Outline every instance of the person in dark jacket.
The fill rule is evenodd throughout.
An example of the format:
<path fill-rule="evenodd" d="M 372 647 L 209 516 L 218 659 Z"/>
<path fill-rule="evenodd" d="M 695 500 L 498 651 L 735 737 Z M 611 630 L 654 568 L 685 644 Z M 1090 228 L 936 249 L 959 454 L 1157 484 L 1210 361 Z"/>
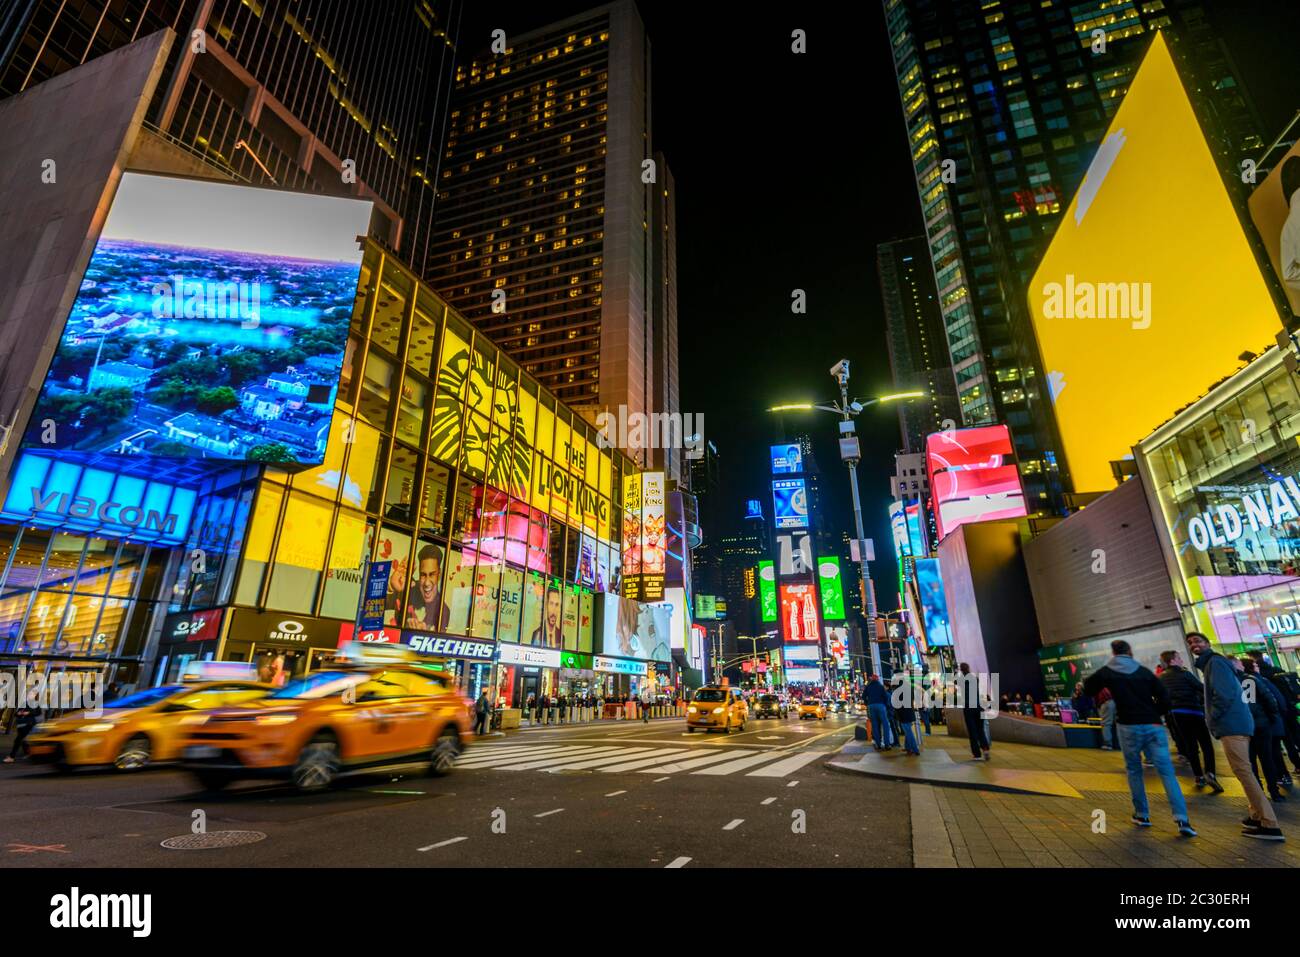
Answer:
<path fill-rule="evenodd" d="M 476 735 L 481 735 L 486 734 L 489 720 L 491 713 L 491 705 L 489 701 L 487 691 L 483 690 L 476 702 L 475 707 L 475 720 L 474 731 Z"/>
<path fill-rule="evenodd" d="M 891 700 L 896 721 L 903 734 L 905 753 L 909 755 L 919 755 L 919 749 L 915 733 L 916 710 L 913 697 L 915 690 L 906 677 L 900 675 L 894 679 L 894 684 Z"/>
<path fill-rule="evenodd" d="M 1269 679 L 1280 695 L 1285 705 L 1283 745 L 1296 772 L 1300 774 L 1300 709 L 1300 680 L 1292 673 L 1275 669 Z"/>
<path fill-rule="evenodd" d="M 1180 653 L 1174 649 L 1160 653 L 1160 657 L 1165 669 L 1159 678 L 1170 698 L 1169 725 L 1181 752 L 1187 759 L 1192 769 L 1198 787 L 1208 785 L 1218 794 L 1225 790 L 1217 780 L 1214 747 L 1204 715 L 1204 687 L 1195 674 L 1187 669 Z"/>
<path fill-rule="evenodd" d="M 1169 696 L 1164 686 L 1151 671 L 1138 663 L 1132 656 L 1131 646 L 1124 640 L 1111 641 L 1113 656 L 1109 662 L 1084 680 L 1085 693 L 1094 694 L 1105 688 L 1110 691 L 1115 703 L 1119 738 L 1134 806 L 1133 823 L 1140 827 L 1151 827 L 1146 794 L 1142 758 L 1144 754 L 1159 774 L 1180 835 L 1188 837 L 1197 836 L 1189 821 L 1186 803 L 1177 781 L 1169 752 L 1167 734 L 1161 718 L 1169 709 Z"/>
<path fill-rule="evenodd" d="M 959 673 L 955 690 L 958 704 L 962 711 L 973 757 L 977 759 L 990 760 L 991 754 L 990 743 L 985 731 L 985 725 L 979 692 L 978 676 L 971 673 L 969 664 L 962 661 L 959 665 Z M 1013 702 L 1013 708 L 1018 706 Z"/>
<path fill-rule="evenodd" d="M 1233 660 L 1239 671 L 1243 692 L 1255 722 L 1255 728 L 1248 752 L 1253 772 L 1259 781 L 1261 771 L 1271 802 L 1278 803 L 1286 801 L 1280 790 L 1281 773 L 1279 768 L 1280 750 L 1278 743 L 1284 729 L 1281 703 L 1272 688 L 1272 684 L 1259 674 L 1257 662 L 1248 656 Z"/>
<path fill-rule="evenodd" d="M 16 735 L 9 755 L 4 759 L 3 763 L 14 763 L 21 749 L 24 755 L 30 755 L 30 747 L 25 740 L 40 721 L 43 713 L 40 708 L 20 707 L 14 710 L 14 724 Z"/>
<path fill-rule="evenodd" d="M 1254 731 L 1254 721 L 1249 708 L 1243 699 L 1241 685 L 1232 666 L 1225 657 L 1214 652 L 1206 636 L 1198 632 L 1189 632 L 1186 637 L 1187 647 L 1203 677 L 1206 721 L 1212 735 L 1220 741 L 1234 775 L 1242 785 L 1248 803 L 1249 815 L 1243 822 L 1242 835 L 1255 839 L 1275 841 L 1286 840 L 1280 829 L 1272 806 L 1254 775 L 1249 758 L 1249 743 Z"/>
<path fill-rule="evenodd" d="M 1086 695 L 1083 690 L 1082 682 L 1077 682 L 1071 700 L 1071 704 L 1079 722 L 1085 722 L 1095 712 L 1095 703 L 1091 696 Z"/>
<path fill-rule="evenodd" d="M 881 682 L 879 676 L 872 674 L 868 679 L 864 692 L 872 733 L 873 746 L 876 751 L 883 751 L 891 749 L 894 743 L 889 718 L 891 704 L 889 692 Z"/>

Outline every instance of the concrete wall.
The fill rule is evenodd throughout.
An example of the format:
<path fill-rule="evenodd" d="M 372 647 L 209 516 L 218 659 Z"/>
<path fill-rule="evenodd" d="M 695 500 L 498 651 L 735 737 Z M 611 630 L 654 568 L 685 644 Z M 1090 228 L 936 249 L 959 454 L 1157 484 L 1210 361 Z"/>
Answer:
<path fill-rule="evenodd" d="M 174 33 L 163 30 L 0 102 L 0 143 L 4 143 L 4 162 L 0 164 L 0 498 L 6 490 L 7 477 L 32 408 L 55 349 L 163 67 Z M 48 180 L 49 161 L 53 161 L 53 182 Z"/>
<path fill-rule="evenodd" d="M 1132 479 L 1025 544 L 1024 557 L 1044 645 L 1055 645 L 1114 633 L 1132 631 L 1180 619 L 1178 609 L 1147 500 L 1140 482 Z"/>

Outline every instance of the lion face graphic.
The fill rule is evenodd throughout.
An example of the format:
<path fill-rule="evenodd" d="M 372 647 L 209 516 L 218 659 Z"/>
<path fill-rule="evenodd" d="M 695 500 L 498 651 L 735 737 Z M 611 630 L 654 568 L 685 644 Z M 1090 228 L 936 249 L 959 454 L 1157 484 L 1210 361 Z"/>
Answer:
<path fill-rule="evenodd" d="M 445 461 L 455 462 L 459 444 L 459 463 L 468 475 L 501 490 L 508 490 L 517 497 L 526 496 L 530 486 L 532 454 L 523 423 L 519 416 L 517 384 L 506 374 L 498 372 L 493 387 L 489 364 L 483 355 L 467 347 L 453 355 L 443 366 L 437 387 L 429 451 Z"/>

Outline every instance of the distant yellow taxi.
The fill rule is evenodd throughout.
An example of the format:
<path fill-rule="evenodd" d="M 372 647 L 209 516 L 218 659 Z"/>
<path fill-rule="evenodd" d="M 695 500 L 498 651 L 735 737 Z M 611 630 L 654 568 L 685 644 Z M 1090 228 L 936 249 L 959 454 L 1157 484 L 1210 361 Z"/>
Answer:
<path fill-rule="evenodd" d="M 202 719 L 209 710 L 256 700 L 275 690 L 270 685 L 244 680 L 228 680 L 165 685 L 145 690 L 106 703 L 99 716 L 78 712 L 38 725 L 28 740 L 33 761 L 53 764 L 59 768 L 101 766 L 127 772 L 140 770 L 150 765 L 178 759 L 191 726 Z"/>
<path fill-rule="evenodd" d="M 799 705 L 798 716 L 800 720 L 807 718 L 811 718 L 815 720 L 825 720 L 827 716 L 827 709 L 824 701 L 813 699 L 803 699 Z"/>
<path fill-rule="evenodd" d="M 698 728 L 707 731 L 717 729 L 729 734 L 733 727 L 743 732 L 748 714 L 748 707 L 740 694 L 729 687 L 707 686 L 698 689 L 688 707 L 686 720 L 688 734 Z"/>

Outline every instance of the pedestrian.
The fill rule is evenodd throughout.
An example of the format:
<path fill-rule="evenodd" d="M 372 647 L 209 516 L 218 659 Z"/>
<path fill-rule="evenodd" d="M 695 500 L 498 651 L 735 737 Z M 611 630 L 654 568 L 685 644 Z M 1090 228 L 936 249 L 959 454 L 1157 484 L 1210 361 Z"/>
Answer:
<path fill-rule="evenodd" d="M 1116 707 L 1112 695 L 1108 689 L 1103 688 L 1095 697 L 1102 725 L 1102 750 L 1113 750 L 1117 744 L 1115 724 Z"/>
<path fill-rule="evenodd" d="M 535 712 L 536 702 L 535 695 L 530 692 L 525 705 L 525 714 L 529 721 L 530 725 L 535 724 Z"/>
<path fill-rule="evenodd" d="M 890 695 L 881 683 L 878 675 L 873 674 L 868 677 L 865 693 L 872 733 L 873 747 L 877 752 L 890 750 L 892 743 L 888 715 L 890 708 Z"/>
<path fill-rule="evenodd" d="M 916 719 L 912 687 L 903 676 L 895 678 L 893 692 L 891 696 L 894 714 L 903 734 L 905 754 L 914 756 L 920 754 L 914 726 Z"/>
<path fill-rule="evenodd" d="M 1095 707 L 1092 697 L 1085 694 L 1081 682 L 1076 682 L 1071 702 L 1072 707 L 1076 714 L 1077 721 L 1081 723 L 1086 721 L 1092 714 Z"/>
<path fill-rule="evenodd" d="M 487 727 L 491 712 L 491 706 L 486 689 L 481 691 L 475 706 L 475 722 L 474 731 L 476 735 L 486 735 Z"/>
<path fill-rule="evenodd" d="M 642 718 L 644 724 L 649 722 L 651 699 L 648 690 L 643 690 L 641 700 Z"/>
<path fill-rule="evenodd" d="M 1270 683 L 1258 673 L 1258 663 L 1248 657 L 1233 659 L 1255 726 L 1249 750 L 1252 772 L 1259 781 L 1261 770 L 1269 798 L 1274 803 L 1286 802 L 1280 790 L 1280 750 L 1277 746 L 1284 729 L 1280 704 L 1274 694 Z"/>
<path fill-rule="evenodd" d="M 568 697 L 562 692 L 558 696 L 557 702 L 558 724 L 564 725 L 566 717 L 566 712 L 568 705 Z"/>
<path fill-rule="evenodd" d="M 1177 780 L 1169 752 L 1167 733 L 1161 719 L 1170 708 L 1170 699 L 1164 685 L 1153 673 L 1135 660 L 1128 642 L 1118 639 L 1111 642 L 1112 658 L 1084 681 L 1084 692 L 1094 695 L 1104 688 L 1110 691 L 1115 705 L 1120 743 L 1134 807 L 1132 822 L 1139 827 L 1151 827 L 1142 762 L 1144 754 L 1159 774 L 1180 835 L 1193 838 L 1197 835 L 1191 825 L 1185 800 Z"/>
<path fill-rule="evenodd" d="M 1242 694 L 1242 688 L 1234 669 L 1225 657 L 1213 651 L 1207 638 L 1199 632 L 1189 632 L 1186 636 L 1186 644 L 1197 668 L 1201 672 L 1205 691 L 1205 716 L 1211 735 L 1219 740 L 1234 775 L 1242 785 L 1248 804 L 1249 815 L 1242 823 L 1242 835 L 1254 839 L 1281 841 L 1285 839 L 1280 829 L 1272 806 L 1255 777 L 1249 760 L 1249 744 L 1254 731 L 1254 720 Z"/>
<path fill-rule="evenodd" d="M 1215 754 L 1204 712 L 1204 687 L 1195 674 L 1187 668 L 1180 653 L 1175 650 L 1161 652 L 1160 658 L 1165 667 L 1160 679 L 1170 698 L 1170 710 L 1167 717 L 1171 733 L 1190 765 L 1198 787 L 1210 786 L 1216 794 L 1225 790 L 1217 780 Z"/>
<path fill-rule="evenodd" d="M 545 691 L 542 691 L 538 699 L 539 711 L 539 716 L 542 722 L 546 724 L 550 724 L 552 719 L 552 707 L 549 697 Z"/>
<path fill-rule="evenodd" d="M 1252 655 L 1257 671 L 1261 677 L 1260 686 L 1262 691 L 1272 697 L 1278 715 L 1278 719 L 1272 744 L 1274 757 L 1273 762 L 1278 775 L 1280 786 L 1289 791 L 1293 788 L 1293 781 L 1287 770 L 1283 754 L 1284 746 L 1294 762 L 1295 756 L 1289 725 L 1294 725 L 1294 705 L 1288 701 L 1285 691 L 1286 685 L 1280 681 L 1286 674 L 1266 663 L 1262 663 Z M 1265 665 L 1271 669 L 1271 676 L 1265 675 L 1262 670 Z"/>
<path fill-rule="evenodd" d="M 962 661 L 959 665 L 959 674 L 955 688 L 957 702 L 962 711 L 973 757 L 987 761 L 991 759 L 991 749 L 980 700 L 978 676 L 971 673 L 969 664 Z"/>
<path fill-rule="evenodd" d="M 19 707 L 14 710 L 13 718 L 16 735 L 9 755 L 5 757 L 3 763 L 9 764 L 14 763 L 20 749 L 25 756 L 30 754 L 30 746 L 26 743 L 26 739 L 42 718 L 42 709 L 33 707 Z"/>
<path fill-rule="evenodd" d="M 1296 772 L 1300 775 L 1300 709 L 1300 679 L 1293 673 L 1275 670 L 1269 679 L 1280 693 L 1285 704 L 1285 713 L 1283 745 Z"/>

